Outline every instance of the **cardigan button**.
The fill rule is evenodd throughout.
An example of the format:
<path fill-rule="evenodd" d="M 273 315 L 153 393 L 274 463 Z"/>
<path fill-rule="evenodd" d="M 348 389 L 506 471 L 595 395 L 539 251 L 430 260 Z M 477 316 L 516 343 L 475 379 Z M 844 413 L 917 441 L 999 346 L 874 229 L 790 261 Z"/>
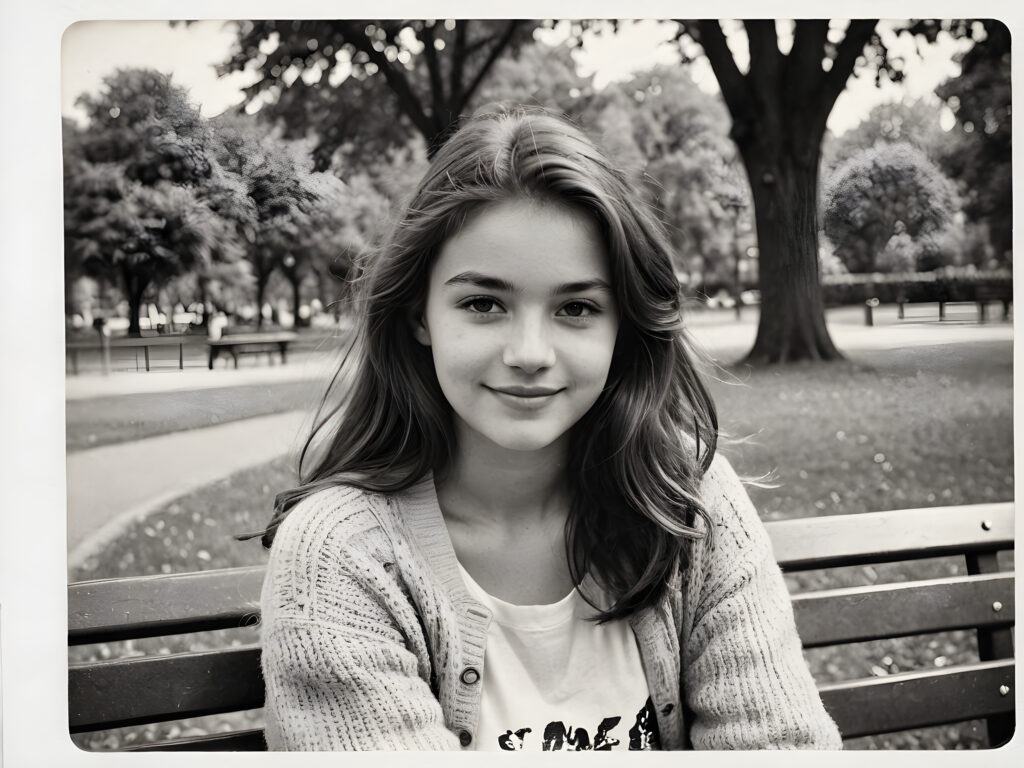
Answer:
<path fill-rule="evenodd" d="M 465 730 L 461 730 L 459 733 L 459 739 L 461 747 L 467 747 L 471 744 L 472 740 L 472 736 L 469 731 Z"/>
<path fill-rule="evenodd" d="M 460 678 L 462 682 L 467 685 L 471 685 L 477 683 L 480 679 L 480 673 L 476 668 L 468 667 L 461 673 Z"/>

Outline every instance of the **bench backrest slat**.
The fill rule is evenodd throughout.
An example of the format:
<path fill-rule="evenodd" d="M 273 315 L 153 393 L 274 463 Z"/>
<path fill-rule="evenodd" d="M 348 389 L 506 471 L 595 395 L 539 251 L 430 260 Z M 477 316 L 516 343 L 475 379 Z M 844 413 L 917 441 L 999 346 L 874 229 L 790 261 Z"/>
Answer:
<path fill-rule="evenodd" d="M 292 342 L 298 338 L 298 334 L 294 332 L 282 331 L 284 332 L 265 332 L 249 333 L 227 334 L 218 339 L 208 339 L 206 343 L 212 346 L 225 346 L 250 344 Z"/>
<path fill-rule="evenodd" d="M 260 649 L 256 645 L 229 649 L 73 665 L 69 669 L 70 729 L 72 733 L 252 709 L 262 707 L 265 693 L 260 668 Z"/>
<path fill-rule="evenodd" d="M 996 628 L 1010 626 L 1015 622 L 1013 576 L 1010 572 L 991 575 L 887 584 L 793 595 L 793 604 L 800 636 L 807 647 L 974 627 Z M 77 605 L 70 634 L 71 644 L 111 641 L 250 625 L 259 622 L 258 596 L 264 568 L 258 567 L 229 569 L 192 574 L 90 582 L 74 585 L 70 597 Z M 998 601 L 1002 608 L 997 612 L 991 607 Z M 118 611 L 123 611 L 122 623 L 117 623 Z"/>
<path fill-rule="evenodd" d="M 929 581 L 907 582 L 829 590 L 794 595 L 792 601 L 799 634 L 805 648 L 970 628 L 1011 626 L 1014 622 L 1014 577 L 1011 572 L 997 575 L 954 577 Z"/>
<path fill-rule="evenodd" d="M 72 645 L 243 626 L 255 623 L 264 568 L 257 566 L 191 573 L 91 581 L 69 585 L 69 641 Z M 970 541 L 955 548 L 958 552 L 980 546 L 1007 549 L 1013 546 L 1013 504 L 996 504 L 876 513 L 771 522 L 767 524 L 776 554 L 785 569 L 892 559 L 897 552 L 910 558 L 949 550 L 958 536 L 970 535 Z M 927 537 L 923 551 L 908 550 L 910 540 Z M 991 523 L 988 530 L 982 528 L 981 521 Z M 882 537 L 881 531 L 888 531 L 888 538 Z"/>
<path fill-rule="evenodd" d="M 901 674 L 894 678 L 881 677 L 840 682 L 818 686 L 823 702 L 845 738 L 907 730 L 1003 714 L 1014 711 L 1014 660 L 973 663 L 939 670 Z M 1009 688 L 1007 696 L 999 693 L 1003 684 Z"/>
<path fill-rule="evenodd" d="M 175 574 L 81 582 L 69 586 L 69 644 L 76 645 L 226 628 L 256 624 L 259 616 L 259 597 L 264 571 L 263 565 L 183 574 Z"/>
<path fill-rule="evenodd" d="M 1013 503 L 995 503 L 866 513 L 773 521 L 766 523 L 776 559 L 784 570 L 799 570 L 930 557 L 979 551 L 992 551 L 1014 547 Z"/>

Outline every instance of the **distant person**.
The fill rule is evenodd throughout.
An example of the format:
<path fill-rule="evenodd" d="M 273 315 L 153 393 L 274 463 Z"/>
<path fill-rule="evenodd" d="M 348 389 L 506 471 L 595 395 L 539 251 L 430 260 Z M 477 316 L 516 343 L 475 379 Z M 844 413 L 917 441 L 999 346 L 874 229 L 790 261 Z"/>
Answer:
<path fill-rule="evenodd" d="M 475 115 L 441 148 L 385 245 L 365 263 L 353 341 L 323 407 L 331 407 L 306 446 L 315 458 L 300 487 L 280 494 L 263 540 L 271 551 L 262 597 L 262 662 L 266 688 L 266 739 L 272 750 L 416 749 L 567 750 L 841 748 L 838 730 L 825 712 L 802 656 L 788 595 L 764 528 L 734 470 L 716 451 L 717 417 L 682 330 L 680 295 L 665 234 L 625 178 L 575 125 L 542 111 L 515 107 Z"/>
<path fill-rule="evenodd" d="M 228 320 L 226 314 L 221 310 L 210 316 L 207 326 L 208 338 L 211 340 L 218 340 L 222 337 L 224 330 L 228 324 Z"/>

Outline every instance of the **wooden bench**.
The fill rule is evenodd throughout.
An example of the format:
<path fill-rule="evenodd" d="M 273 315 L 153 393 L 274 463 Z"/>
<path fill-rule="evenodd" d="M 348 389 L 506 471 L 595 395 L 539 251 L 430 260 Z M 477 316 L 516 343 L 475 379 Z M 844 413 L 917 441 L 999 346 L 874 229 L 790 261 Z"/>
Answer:
<path fill-rule="evenodd" d="M 1014 729 L 1013 572 L 999 570 L 997 552 L 1013 549 L 1014 527 L 1012 502 L 786 520 L 766 524 L 779 562 L 787 574 L 955 555 L 965 575 L 797 593 L 793 597 L 795 618 L 806 649 L 956 630 L 976 632 L 979 660 L 947 666 L 839 681 L 818 680 L 823 701 L 846 739 L 978 719 L 986 720 L 990 745 L 1004 744 Z M 75 664 L 69 670 L 70 731 L 74 733 L 260 708 L 265 694 L 259 669 L 259 647 L 256 643 L 217 650 Z M 184 574 L 86 582 L 69 585 L 69 644 L 77 645 L 245 626 L 257 623 L 262 566 Z M 248 729 L 134 747 L 149 750 L 265 750 L 261 729 Z"/>
<path fill-rule="evenodd" d="M 1010 305 L 1012 301 L 1012 286 L 980 284 L 975 288 L 973 301 L 958 301 L 938 300 L 938 320 L 946 321 L 947 309 L 950 305 L 957 306 L 967 306 L 974 305 L 976 309 L 976 318 L 979 323 L 985 323 L 988 316 L 987 308 L 991 302 L 998 301 L 1002 303 L 1002 317 L 1004 321 L 1009 319 Z M 911 303 L 902 295 L 897 298 L 898 314 L 898 319 L 905 320 L 905 304 Z M 937 303 L 932 301 L 921 303 Z"/>
<path fill-rule="evenodd" d="M 986 322 L 987 316 L 987 307 L 990 302 L 999 301 L 1002 306 L 1002 317 L 1004 321 L 1009 319 L 1010 307 L 1012 300 L 1012 286 L 988 285 L 981 285 L 976 289 L 975 298 L 978 309 L 978 320 L 982 323 Z"/>
<path fill-rule="evenodd" d="M 85 351 L 96 351 L 101 355 L 103 371 L 108 374 L 111 369 L 111 351 L 124 348 L 135 349 L 142 348 L 144 353 L 144 365 L 147 372 L 151 370 L 150 347 L 178 346 L 178 368 L 184 369 L 184 346 L 194 339 L 194 336 L 174 335 L 176 336 L 158 336 L 130 337 L 113 339 L 100 335 L 100 340 L 95 342 L 81 339 L 70 340 L 65 343 L 66 356 L 70 358 L 72 365 L 72 371 L 76 376 L 79 372 L 78 359 L 79 353 Z M 137 352 L 136 353 L 136 367 L 138 367 Z"/>
<path fill-rule="evenodd" d="M 234 368 L 238 368 L 238 354 L 267 352 L 273 363 L 273 352 L 279 352 L 282 364 L 286 364 L 287 347 L 298 338 L 297 332 L 284 332 L 229 334 L 218 339 L 209 339 L 207 343 L 209 347 L 209 369 L 213 369 L 215 360 L 221 352 L 229 354 L 234 362 Z"/>

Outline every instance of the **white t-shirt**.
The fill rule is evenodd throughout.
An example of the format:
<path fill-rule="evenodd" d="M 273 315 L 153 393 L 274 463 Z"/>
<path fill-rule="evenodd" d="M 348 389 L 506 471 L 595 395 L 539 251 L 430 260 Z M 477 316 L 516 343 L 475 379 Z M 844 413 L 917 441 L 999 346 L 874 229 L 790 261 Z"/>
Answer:
<path fill-rule="evenodd" d="M 558 603 L 546 605 L 515 605 L 488 595 L 460 565 L 460 570 L 470 595 L 493 612 L 486 643 L 481 709 L 475 744 L 480 751 L 518 750 L 555 751 L 657 749 L 659 745 L 656 721 L 633 630 L 625 619 L 599 624 L 584 619 L 596 613 L 575 589 Z"/>

